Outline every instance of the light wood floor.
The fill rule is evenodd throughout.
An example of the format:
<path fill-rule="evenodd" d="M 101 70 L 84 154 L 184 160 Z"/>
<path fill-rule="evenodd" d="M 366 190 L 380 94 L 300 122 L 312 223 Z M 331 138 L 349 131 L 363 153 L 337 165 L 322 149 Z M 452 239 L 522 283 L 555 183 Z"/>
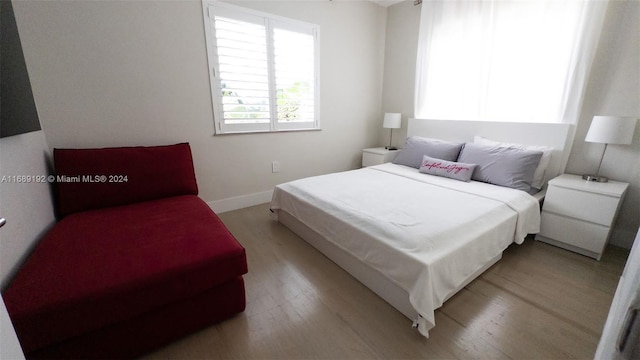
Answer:
<path fill-rule="evenodd" d="M 245 276 L 247 307 L 244 313 L 167 346 L 144 358 L 151 359 L 320 359 L 477 358 L 506 359 L 537 358 L 593 358 L 615 289 L 627 255 L 623 249 L 609 247 L 602 260 L 598 261 L 529 239 L 522 246 L 512 245 L 504 254 L 503 259 L 445 303 L 436 313 L 436 325 L 427 340 L 412 329 L 410 321 L 340 268 L 286 228 L 270 219 L 267 204 L 221 214 L 222 220 L 247 250 L 249 273 Z"/>

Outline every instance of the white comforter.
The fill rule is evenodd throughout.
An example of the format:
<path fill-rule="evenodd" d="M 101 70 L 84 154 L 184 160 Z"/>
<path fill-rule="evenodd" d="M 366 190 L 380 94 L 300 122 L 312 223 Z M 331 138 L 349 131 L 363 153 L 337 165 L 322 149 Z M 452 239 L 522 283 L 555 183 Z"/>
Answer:
<path fill-rule="evenodd" d="M 297 180 L 277 186 L 274 192 L 271 209 L 285 211 L 344 250 L 380 272 L 409 293 L 411 304 L 422 317 L 418 320 L 420 333 L 428 337 L 428 330 L 435 325 L 434 312 L 468 277 L 504 250 L 513 242 L 522 243 L 527 233 L 538 233 L 540 223 L 539 204 L 532 196 L 521 191 L 473 181 L 469 183 L 419 173 L 416 169 L 388 163 L 378 166 Z"/>

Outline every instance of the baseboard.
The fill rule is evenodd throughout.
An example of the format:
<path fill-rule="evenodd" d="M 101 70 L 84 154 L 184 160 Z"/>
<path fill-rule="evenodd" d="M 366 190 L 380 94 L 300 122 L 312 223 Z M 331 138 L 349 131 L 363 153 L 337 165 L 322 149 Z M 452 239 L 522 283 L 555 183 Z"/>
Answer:
<path fill-rule="evenodd" d="M 207 202 L 208 205 L 212 208 L 214 212 L 218 213 L 222 213 L 243 208 L 266 203 L 270 202 L 273 194 L 273 190 L 263 192 L 250 194 L 229 198 Z"/>

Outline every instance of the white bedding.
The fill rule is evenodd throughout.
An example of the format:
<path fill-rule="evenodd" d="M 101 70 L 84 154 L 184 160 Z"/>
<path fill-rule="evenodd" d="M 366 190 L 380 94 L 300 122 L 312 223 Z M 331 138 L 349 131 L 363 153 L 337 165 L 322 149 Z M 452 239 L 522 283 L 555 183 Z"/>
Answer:
<path fill-rule="evenodd" d="M 409 293 L 411 304 L 421 316 L 418 329 L 425 337 L 435 324 L 434 312 L 458 287 L 462 282 L 514 242 L 521 244 L 527 234 L 538 232 L 540 223 L 539 204 L 535 198 L 525 192 L 473 181 L 468 183 L 419 173 L 417 169 L 387 163 L 382 165 L 350 171 L 308 178 L 278 185 L 274 192 L 271 209 L 285 211 L 328 240 L 378 271 Z"/>

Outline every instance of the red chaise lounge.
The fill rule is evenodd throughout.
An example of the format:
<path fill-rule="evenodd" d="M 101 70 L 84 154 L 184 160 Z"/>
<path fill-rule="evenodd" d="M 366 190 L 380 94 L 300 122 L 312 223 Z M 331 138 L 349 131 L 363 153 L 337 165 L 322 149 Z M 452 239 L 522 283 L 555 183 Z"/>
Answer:
<path fill-rule="evenodd" d="M 247 271 L 245 251 L 206 203 L 199 198 L 189 144 L 178 144 L 169 146 L 96 149 L 54 149 L 54 160 L 57 179 L 57 208 L 59 220 L 39 243 L 2 294 L 26 358 L 129 358 L 141 355 L 171 341 L 242 312 L 246 306 L 243 276 Z"/>

